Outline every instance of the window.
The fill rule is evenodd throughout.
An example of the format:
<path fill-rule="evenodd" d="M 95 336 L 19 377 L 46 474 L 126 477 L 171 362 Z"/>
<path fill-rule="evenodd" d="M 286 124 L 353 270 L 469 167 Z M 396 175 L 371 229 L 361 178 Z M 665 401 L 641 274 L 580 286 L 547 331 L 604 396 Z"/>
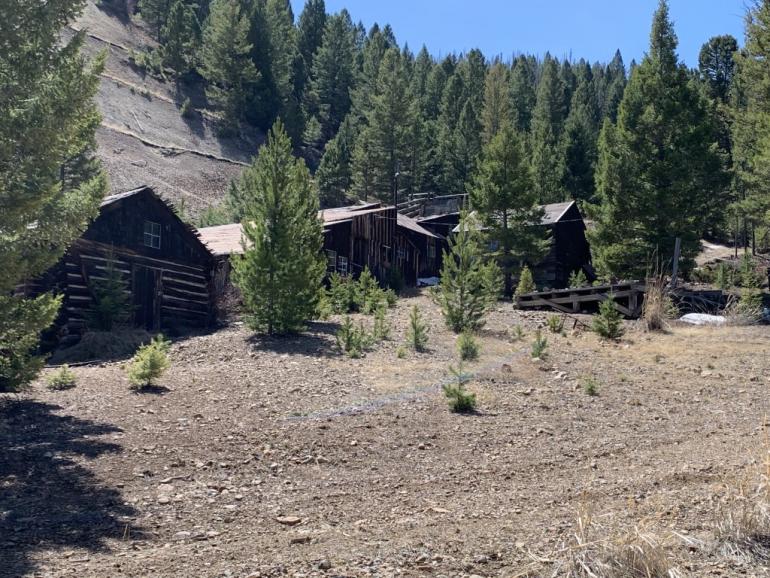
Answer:
<path fill-rule="evenodd" d="M 346 276 L 348 272 L 348 258 L 340 256 L 337 260 L 338 264 L 338 271 L 341 276 Z"/>
<path fill-rule="evenodd" d="M 336 251 L 327 250 L 327 271 L 335 271 L 336 269 L 337 254 Z"/>
<path fill-rule="evenodd" d="M 397 255 L 398 259 L 402 260 L 406 260 L 407 259 L 407 255 L 406 250 L 399 248 L 397 252 Z"/>
<path fill-rule="evenodd" d="M 160 249 L 161 245 L 161 226 L 157 223 L 149 221 L 144 221 L 144 245 L 151 248 Z"/>
<path fill-rule="evenodd" d="M 428 258 L 431 259 L 435 259 L 436 257 L 436 248 L 434 244 L 430 243 L 428 246 Z"/>

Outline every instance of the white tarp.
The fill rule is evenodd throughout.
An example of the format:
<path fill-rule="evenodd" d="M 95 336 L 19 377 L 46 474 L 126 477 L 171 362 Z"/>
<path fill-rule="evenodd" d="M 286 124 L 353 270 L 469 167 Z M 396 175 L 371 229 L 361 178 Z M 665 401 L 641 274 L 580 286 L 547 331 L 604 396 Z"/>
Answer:
<path fill-rule="evenodd" d="M 697 325 L 715 325 L 717 326 L 725 324 L 725 316 L 696 313 L 688 313 L 681 317 L 680 320 L 686 323 Z"/>
<path fill-rule="evenodd" d="M 418 278 L 417 283 L 418 287 L 425 286 L 434 286 L 438 285 L 440 281 L 438 277 L 428 277 L 426 278 Z"/>

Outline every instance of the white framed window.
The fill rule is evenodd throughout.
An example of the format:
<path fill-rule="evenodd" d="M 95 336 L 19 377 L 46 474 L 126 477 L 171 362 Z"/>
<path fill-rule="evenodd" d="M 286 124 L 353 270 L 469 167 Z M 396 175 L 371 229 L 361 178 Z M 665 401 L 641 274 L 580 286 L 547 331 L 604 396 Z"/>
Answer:
<path fill-rule="evenodd" d="M 161 225 L 151 221 L 144 221 L 144 245 L 151 248 L 160 249 L 161 245 Z"/>
<path fill-rule="evenodd" d="M 331 250 L 327 250 L 327 271 L 335 271 L 337 266 L 337 255 L 336 251 Z"/>
<path fill-rule="evenodd" d="M 348 274 L 348 258 L 340 256 L 337 259 L 337 269 L 340 275 L 344 276 Z"/>

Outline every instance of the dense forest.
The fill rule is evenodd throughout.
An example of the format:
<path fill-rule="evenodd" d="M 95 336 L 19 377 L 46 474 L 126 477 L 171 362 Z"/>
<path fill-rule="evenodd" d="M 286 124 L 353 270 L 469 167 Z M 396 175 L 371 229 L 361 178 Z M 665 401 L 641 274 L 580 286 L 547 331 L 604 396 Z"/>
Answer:
<path fill-rule="evenodd" d="M 667 4 L 663 1 L 653 23 L 650 48 L 641 63 L 626 66 L 619 51 L 606 63 L 522 54 L 507 60 L 475 50 L 437 60 L 424 46 L 417 53 L 399 43 L 391 27 L 374 25 L 368 31 L 346 11 L 328 15 L 323 0 L 308 0 L 297 19 L 288 0 L 140 0 L 138 9 L 160 46 L 139 60 L 159 73 L 203 81 L 211 106 L 221 113 L 220 131 L 228 135 L 248 124 L 266 131 L 281 117 L 297 154 L 308 161 L 324 207 L 361 199 L 402 200 L 419 193 L 436 195 L 466 193 L 484 157 L 484 146 L 508 126 L 524 141 L 536 202 L 545 203 L 576 199 L 597 224 L 593 239 L 599 265 L 612 273 L 631 272 L 628 262 L 646 263 L 653 249 L 669 255 L 675 237 L 683 238 L 685 258 L 691 258 L 702 235 L 762 251 L 770 244 L 766 224 L 766 202 L 752 158 L 757 151 L 747 124 L 756 119 L 753 76 L 768 74 L 760 64 L 768 7 L 759 3 L 748 16 L 749 43 L 742 52 L 733 36 L 717 36 L 703 44 L 698 69 L 689 69 L 677 59 L 677 37 L 669 21 Z M 239 217 L 236 201 L 204 214 L 204 225 Z M 645 240 L 626 234 L 637 227 Z"/>

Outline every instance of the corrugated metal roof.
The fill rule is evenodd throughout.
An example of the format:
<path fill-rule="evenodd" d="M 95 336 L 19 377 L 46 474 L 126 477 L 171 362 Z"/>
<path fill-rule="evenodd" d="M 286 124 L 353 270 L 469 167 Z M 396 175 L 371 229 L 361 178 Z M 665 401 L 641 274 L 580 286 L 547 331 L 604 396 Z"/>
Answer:
<path fill-rule="evenodd" d="M 564 216 L 567 212 L 575 203 L 575 201 L 569 201 L 567 202 L 543 205 L 539 208 L 543 209 L 544 213 L 540 223 L 542 225 L 552 225 L 561 221 Z M 460 225 L 458 225 L 451 231 L 456 233 L 460 231 Z M 470 215 L 477 215 L 476 211 L 472 211 Z M 485 227 L 481 226 L 479 227 L 482 229 Z"/>

